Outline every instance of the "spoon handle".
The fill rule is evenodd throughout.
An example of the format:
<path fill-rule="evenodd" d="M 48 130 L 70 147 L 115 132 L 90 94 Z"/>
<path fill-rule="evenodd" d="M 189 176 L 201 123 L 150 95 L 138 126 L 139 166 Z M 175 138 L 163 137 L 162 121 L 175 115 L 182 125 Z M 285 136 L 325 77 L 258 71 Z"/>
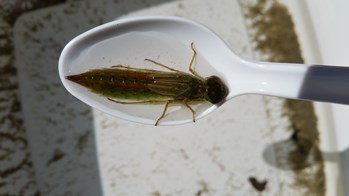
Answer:
<path fill-rule="evenodd" d="M 308 67 L 301 87 L 298 96 L 301 99 L 306 99 L 310 100 L 327 102 L 343 104 L 349 104 L 349 67 L 328 66 L 320 65 L 313 65 Z"/>
<path fill-rule="evenodd" d="M 275 63 L 260 62 L 256 63 L 252 63 L 258 79 L 257 93 L 261 94 L 284 97 L 287 98 L 326 102 L 345 104 L 349 105 L 349 67 L 336 66 L 316 65 L 293 64 L 287 63 Z"/>

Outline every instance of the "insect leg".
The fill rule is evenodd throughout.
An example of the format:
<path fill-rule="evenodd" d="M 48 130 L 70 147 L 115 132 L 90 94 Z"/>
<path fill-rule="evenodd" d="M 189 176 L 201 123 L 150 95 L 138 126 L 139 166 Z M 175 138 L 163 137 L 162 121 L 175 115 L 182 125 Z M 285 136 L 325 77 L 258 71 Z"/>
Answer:
<path fill-rule="evenodd" d="M 114 100 L 110 98 L 106 98 L 109 100 L 116 103 L 123 104 L 136 104 L 153 103 L 162 103 L 166 102 L 165 107 L 162 114 L 157 120 L 155 124 L 155 126 L 157 126 L 162 118 L 164 118 L 165 115 L 168 107 L 169 103 L 173 102 L 175 100 L 150 100 L 142 101 L 130 102 L 126 102 Z"/>
<path fill-rule="evenodd" d="M 194 42 L 191 43 L 191 48 L 193 52 L 193 55 L 190 62 L 189 66 L 189 70 L 192 74 L 201 79 L 203 80 L 205 79 L 198 74 L 196 72 L 192 67 L 196 56 L 197 54 L 197 53 L 194 47 Z"/>
<path fill-rule="evenodd" d="M 126 70 L 137 71 L 150 71 L 155 72 L 159 72 L 161 71 L 151 69 L 147 69 L 139 68 L 130 67 L 119 64 L 117 65 L 111 66 L 111 68 L 121 68 Z"/>
<path fill-rule="evenodd" d="M 116 65 L 110 67 L 112 68 L 120 68 L 129 69 L 131 68 L 120 64 Z"/>
<path fill-rule="evenodd" d="M 145 70 L 149 70 L 151 69 L 147 69 L 135 68 L 126 66 L 119 64 L 117 65 L 111 66 L 111 68 L 121 68 L 129 70 L 141 70 L 139 71 Z M 152 69 L 151 71 L 153 71 Z"/>
<path fill-rule="evenodd" d="M 160 66 L 161 66 L 175 72 L 182 72 L 178 70 L 177 70 L 165 65 L 150 59 L 147 59 L 147 58 L 143 60 L 148 61 Z"/>
<path fill-rule="evenodd" d="M 192 113 L 192 118 L 194 123 L 195 121 L 195 113 L 194 109 L 190 106 L 187 99 L 183 101 L 185 102 L 184 103 L 188 108 L 189 109 L 190 109 Z"/>
<path fill-rule="evenodd" d="M 128 102 L 124 101 L 120 101 L 109 98 L 106 98 L 110 101 L 121 104 L 140 104 L 155 103 L 160 103 L 169 102 L 173 100 L 152 100 L 140 101 Z"/>
<path fill-rule="evenodd" d="M 170 102 L 171 101 L 167 101 L 165 105 L 165 107 L 162 114 L 157 120 L 155 124 L 155 126 L 157 126 L 162 118 L 164 118 L 165 115 L 169 104 Z"/>

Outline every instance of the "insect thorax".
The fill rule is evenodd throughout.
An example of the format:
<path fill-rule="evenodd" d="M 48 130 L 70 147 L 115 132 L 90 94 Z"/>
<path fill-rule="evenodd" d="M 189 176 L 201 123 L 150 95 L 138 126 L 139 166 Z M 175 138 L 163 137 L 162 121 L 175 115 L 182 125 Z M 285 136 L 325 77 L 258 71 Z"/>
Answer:
<path fill-rule="evenodd" d="M 205 97 L 207 89 L 205 82 L 206 81 L 203 81 L 198 78 L 194 77 L 190 77 L 190 81 L 189 81 L 187 86 L 188 86 L 187 90 L 175 97 L 177 99 L 182 99 L 195 100 L 199 101 L 200 100 L 205 100 Z"/>

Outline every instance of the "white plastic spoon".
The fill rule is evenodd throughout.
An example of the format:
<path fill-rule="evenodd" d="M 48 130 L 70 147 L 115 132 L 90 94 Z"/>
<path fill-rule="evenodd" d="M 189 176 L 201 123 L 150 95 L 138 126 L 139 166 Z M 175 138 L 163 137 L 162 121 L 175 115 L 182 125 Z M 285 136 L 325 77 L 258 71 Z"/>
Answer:
<path fill-rule="evenodd" d="M 349 104 L 349 67 L 314 65 L 256 62 L 248 61 L 237 56 L 216 34 L 206 27 L 196 22 L 179 17 L 167 16 L 148 16 L 122 19 L 99 26 L 78 36 L 66 45 L 59 59 L 59 74 L 63 84 L 70 93 L 82 101 L 91 106 L 116 117 L 145 124 L 154 124 L 163 111 L 164 104 L 125 105 L 112 102 L 101 96 L 91 92 L 87 89 L 66 79 L 65 76 L 85 72 L 93 69 L 121 64 L 129 65 L 133 67 L 157 69 L 160 68 L 143 61 L 147 58 L 153 59 L 173 68 L 188 72 L 188 64 L 191 56 L 190 43 L 194 42 L 198 54 L 195 66 L 195 70 L 204 77 L 217 75 L 225 82 L 229 89 L 229 93 L 227 97 L 222 103 L 242 94 L 260 94 L 295 99 L 300 99 L 345 104 Z M 174 125 L 192 122 L 192 116 L 188 109 L 180 105 L 170 106 L 166 117 L 161 120 L 160 125 Z M 208 114 L 219 106 L 207 103 L 194 106 L 196 120 Z"/>

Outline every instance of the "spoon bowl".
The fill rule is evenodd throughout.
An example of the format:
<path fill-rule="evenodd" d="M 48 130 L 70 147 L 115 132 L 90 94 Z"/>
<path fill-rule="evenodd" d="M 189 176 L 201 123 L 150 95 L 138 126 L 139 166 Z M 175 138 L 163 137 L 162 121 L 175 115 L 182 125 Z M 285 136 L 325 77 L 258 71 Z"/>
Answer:
<path fill-rule="evenodd" d="M 149 16 L 120 19 L 94 28 L 78 36 L 68 43 L 62 52 L 59 61 L 59 74 L 63 84 L 70 93 L 82 101 L 91 106 L 116 117 L 145 124 L 154 124 L 163 111 L 164 104 L 125 105 L 112 102 L 102 96 L 91 92 L 87 89 L 64 78 L 69 75 L 77 74 L 98 68 L 109 68 L 114 65 L 121 64 L 136 68 L 161 69 L 143 60 L 147 58 L 153 59 L 175 69 L 189 73 L 188 66 L 192 54 L 190 43 L 194 43 L 197 54 L 194 68 L 198 74 L 205 78 L 214 75 L 222 79 L 229 89 L 229 93 L 225 100 L 216 105 L 204 102 L 193 106 L 195 113 L 195 118 L 198 119 L 210 113 L 229 99 L 242 94 L 260 94 L 297 99 L 304 99 L 337 103 L 349 104 L 349 71 L 347 67 L 277 63 L 256 62 L 248 61 L 239 57 L 211 30 L 199 23 L 183 18 L 171 16 Z M 192 122 L 191 112 L 180 104 L 170 106 L 167 116 L 161 120 L 160 125 L 174 125 Z"/>

